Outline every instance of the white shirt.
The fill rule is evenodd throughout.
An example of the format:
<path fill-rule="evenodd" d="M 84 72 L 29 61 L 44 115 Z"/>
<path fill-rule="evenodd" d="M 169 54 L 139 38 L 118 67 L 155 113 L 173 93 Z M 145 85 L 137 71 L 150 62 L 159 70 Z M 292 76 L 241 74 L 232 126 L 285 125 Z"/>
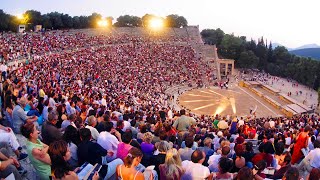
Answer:
<path fill-rule="evenodd" d="M 244 125 L 244 121 L 243 120 L 239 120 L 238 123 L 239 128 L 240 126 Z"/>
<path fill-rule="evenodd" d="M 91 126 L 87 125 L 85 128 L 89 129 L 91 131 L 91 135 L 94 140 L 97 140 L 99 136 L 99 133 L 96 128 L 95 128 Z"/>
<path fill-rule="evenodd" d="M 103 147 L 105 149 L 109 151 L 115 152 L 114 153 L 114 157 L 116 157 L 117 150 L 119 142 L 117 138 L 113 135 L 110 133 L 106 131 L 102 131 L 99 135 L 97 141 L 97 143 Z"/>
<path fill-rule="evenodd" d="M 291 137 L 287 137 L 286 139 L 285 137 L 285 145 L 288 145 L 288 147 L 291 143 Z"/>
<path fill-rule="evenodd" d="M 191 161 L 186 160 L 182 162 L 182 166 L 185 170 L 185 174 L 191 176 L 193 180 L 202 180 L 207 178 L 210 174 L 209 168 L 204 166 L 203 165 L 198 163 L 194 163 Z"/>
<path fill-rule="evenodd" d="M 127 129 L 131 129 L 131 125 L 130 122 L 127 121 L 123 121 L 124 126 L 122 130 L 124 133 Z"/>
<path fill-rule="evenodd" d="M 173 113 L 171 109 L 168 111 L 168 118 L 171 119 L 173 118 Z"/>
<path fill-rule="evenodd" d="M 320 168 L 320 148 L 315 148 L 315 149 L 310 151 L 309 153 L 305 158 L 306 160 L 310 162 L 310 166 L 314 168 Z"/>
<path fill-rule="evenodd" d="M 271 128 L 275 127 L 275 122 L 273 121 L 269 121 L 270 127 Z"/>
<path fill-rule="evenodd" d="M 103 105 L 103 106 L 107 107 L 106 99 L 102 98 L 101 101 L 101 105 Z"/>
<path fill-rule="evenodd" d="M 217 155 L 211 155 L 208 160 L 208 162 L 209 166 L 208 166 L 212 172 L 219 172 L 218 164 L 221 157 L 221 155 L 219 154 Z"/>
<path fill-rule="evenodd" d="M 50 98 L 49 101 L 49 106 L 54 108 L 55 109 L 56 102 L 55 101 L 53 98 Z"/>

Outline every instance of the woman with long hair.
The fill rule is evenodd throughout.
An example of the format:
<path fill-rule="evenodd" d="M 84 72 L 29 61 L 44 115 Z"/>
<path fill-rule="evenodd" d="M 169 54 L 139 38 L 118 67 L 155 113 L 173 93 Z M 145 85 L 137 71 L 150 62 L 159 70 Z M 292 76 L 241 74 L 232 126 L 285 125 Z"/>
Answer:
<path fill-rule="evenodd" d="M 144 175 L 140 172 L 136 170 L 136 168 L 139 164 L 140 163 L 143 156 L 142 152 L 137 148 L 133 147 L 129 150 L 129 151 L 127 155 L 124 159 L 124 164 L 122 165 L 118 165 L 116 169 L 116 173 L 117 179 L 126 180 L 144 180 Z"/>
<path fill-rule="evenodd" d="M 71 157 L 69 161 L 68 161 L 73 168 L 78 167 L 78 160 L 77 149 L 78 151 L 77 145 L 80 144 L 80 136 L 77 129 L 71 125 L 69 125 L 65 130 L 63 137 L 63 140 L 66 141 L 71 152 Z"/>
<path fill-rule="evenodd" d="M 69 148 L 68 148 L 68 143 L 62 140 L 58 140 L 60 141 L 55 141 L 51 143 L 49 147 L 48 154 L 49 154 L 51 159 L 52 159 L 51 164 L 53 179 L 69 180 L 78 180 L 78 176 L 77 175 L 72 169 L 68 162 L 69 161 L 71 157 L 71 153 Z M 93 177 L 92 179 L 94 180 L 98 180 L 99 176 L 97 172 L 96 172 Z"/>
<path fill-rule="evenodd" d="M 176 149 L 175 148 L 171 148 L 173 149 L 168 150 L 166 154 L 165 163 L 160 165 L 159 164 L 160 176 L 160 180 L 172 180 L 181 179 L 181 177 L 184 173 L 184 171 L 182 167 L 180 155 Z"/>

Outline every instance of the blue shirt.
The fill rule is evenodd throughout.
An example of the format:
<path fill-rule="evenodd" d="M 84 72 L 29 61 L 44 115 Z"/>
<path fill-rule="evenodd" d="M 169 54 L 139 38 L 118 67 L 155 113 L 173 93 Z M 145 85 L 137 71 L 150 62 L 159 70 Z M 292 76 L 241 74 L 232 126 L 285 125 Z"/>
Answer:
<path fill-rule="evenodd" d="M 20 105 L 16 105 L 13 110 L 12 114 L 12 118 L 13 130 L 15 133 L 20 134 L 20 129 L 21 125 L 25 123 L 28 117 L 27 116 L 25 112 Z"/>

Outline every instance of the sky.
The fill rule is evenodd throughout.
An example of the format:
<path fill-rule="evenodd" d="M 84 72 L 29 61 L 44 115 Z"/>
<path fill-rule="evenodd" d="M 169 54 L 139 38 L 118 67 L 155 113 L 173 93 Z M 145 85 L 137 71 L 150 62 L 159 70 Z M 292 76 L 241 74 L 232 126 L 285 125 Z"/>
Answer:
<path fill-rule="evenodd" d="M 43 14 L 55 11 L 73 16 L 85 15 L 89 15 L 96 11 L 104 16 L 111 16 L 115 18 L 127 14 L 141 17 L 147 13 L 165 17 L 170 14 L 177 14 L 185 17 L 188 21 L 188 25 L 200 25 L 200 30 L 221 28 L 225 33 L 233 33 L 237 36 L 246 36 L 249 41 L 252 37 L 255 41 L 262 36 L 269 41 L 278 43 L 290 48 L 295 48 L 302 45 L 315 43 L 320 45 L 320 0 L 0 0 L 0 9 L 3 9 L 6 13 L 13 14 L 21 14 L 30 9 L 37 10 Z"/>

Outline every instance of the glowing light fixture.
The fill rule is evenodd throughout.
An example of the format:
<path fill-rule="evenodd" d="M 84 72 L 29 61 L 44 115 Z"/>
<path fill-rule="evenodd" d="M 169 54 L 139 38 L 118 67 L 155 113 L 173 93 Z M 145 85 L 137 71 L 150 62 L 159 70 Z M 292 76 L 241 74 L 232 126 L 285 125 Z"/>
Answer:
<path fill-rule="evenodd" d="M 23 14 L 19 14 L 15 16 L 20 20 L 23 20 L 24 18 Z"/>
<path fill-rule="evenodd" d="M 153 17 L 155 18 L 150 19 L 149 23 L 149 27 L 153 29 L 161 29 L 164 25 L 164 21 L 163 19 L 158 17 Z"/>
<path fill-rule="evenodd" d="M 107 27 L 108 25 L 108 21 L 104 19 L 102 19 L 97 22 L 97 23 L 99 27 Z"/>

